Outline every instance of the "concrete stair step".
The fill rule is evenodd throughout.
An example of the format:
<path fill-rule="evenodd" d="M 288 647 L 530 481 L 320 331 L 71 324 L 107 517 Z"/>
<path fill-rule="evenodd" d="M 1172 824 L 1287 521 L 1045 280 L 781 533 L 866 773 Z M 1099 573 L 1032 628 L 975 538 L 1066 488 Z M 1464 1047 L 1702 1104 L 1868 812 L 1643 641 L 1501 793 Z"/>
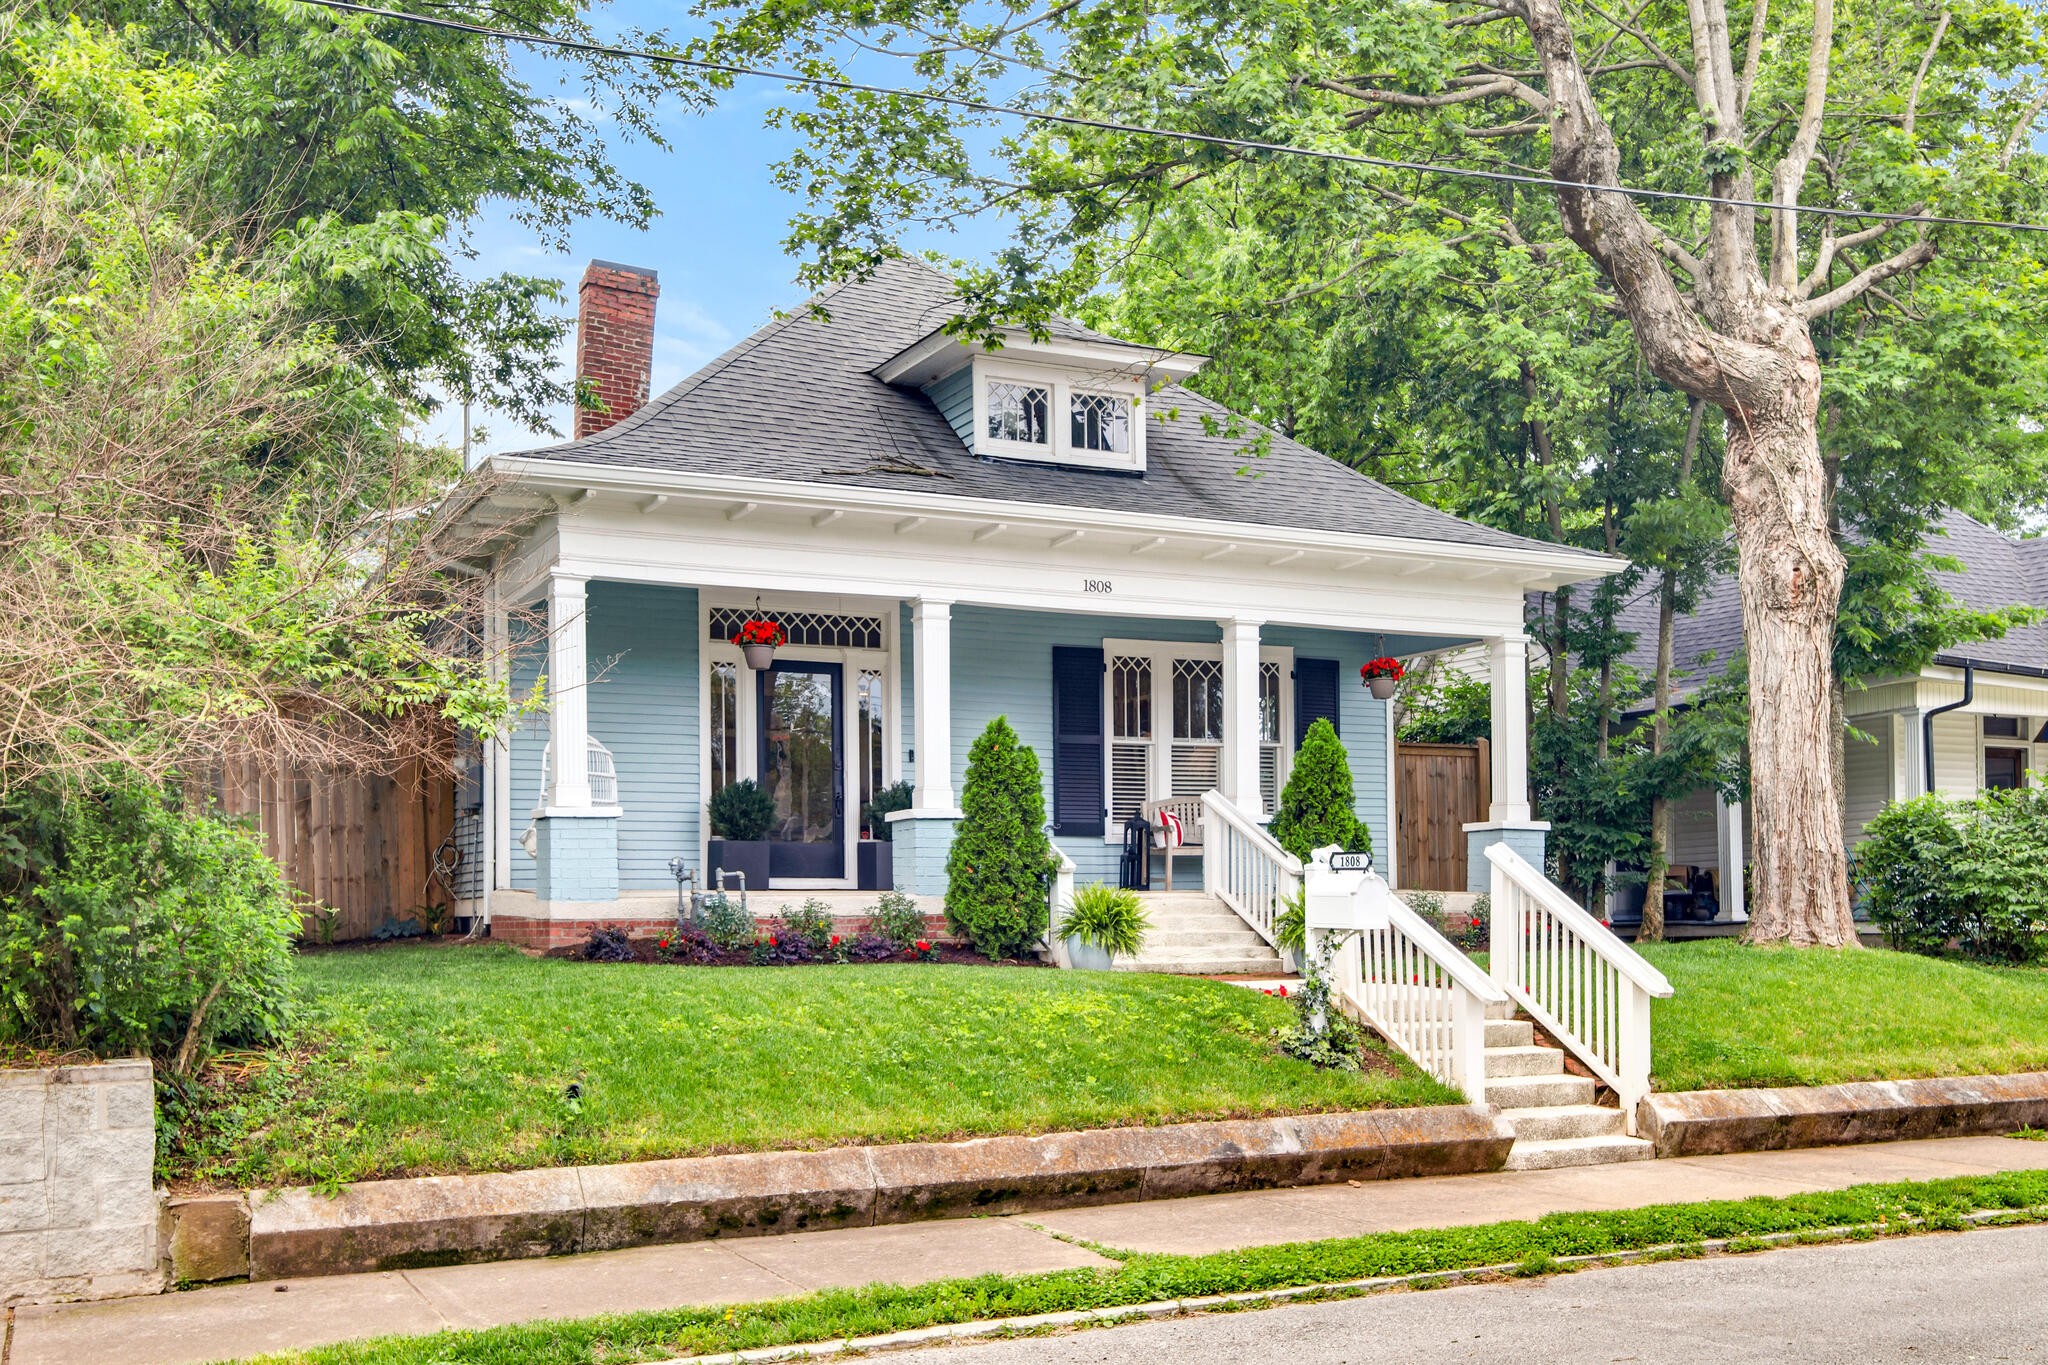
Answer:
<path fill-rule="evenodd" d="M 1592 1105 L 1595 1093 L 1595 1084 L 1590 1078 L 1566 1074 L 1489 1078 L 1486 1083 L 1486 1100 L 1504 1110 L 1561 1106 Z"/>
<path fill-rule="evenodd" d="M 1113 970 L 1120 971 L 1205 976 L 1249 976 L 1278 977 L 1279 965 L 1276 959 L 1268 958 L 1233 958 L 1157 960 L 1116 960 Z"/>
<path fill-rule="evenodd" d="M 1624 1117 L 1619 1110 L 1596 1105 L 1573 1105 L 1500 1110 L 1502 1116 L 1514 1129 L 1518 1143 L 1626 1135 Z"/>
<path fill-rule="evenodd" d="M 1515 1015 L 1515 1007 L 1512 1001 L 1505 1001 L 1497 1003 L 1489 1003 L 1486 1008 L 1485 1018 L 1490 1021 L 1503 1021 L 1512 1020 Z"/>
<path fill-rule="evenodd" d="M 1233 914 L 1220 898 L 1204 892 L 1165 892 L 1156 891 L 1138 893 L 1141 906 L 1151 915 L 1178 913 L 1216 913 Z"/>
<path fill-rule="evenodd" d="M 1264 941 L 1242 925 L 1237 930 L 1221 929 L 1156 929 L 1145 936 L 1145 951 L 1196 947 L 1227 947 L 1266 948 Z"/>
<path fill-rule="evenodd" d="M 1484 1044 L 1487 1048 L 1532 1046 L 1534 1042 L 1533 1024 L 1524 1020 L 1500 1020 L 1488 1019 L 1485 1026 Z"/>
<path fill-rule="evenodd" d="M 1149 938 L 1144 947 L 1136 956 L 1140 960 L 1155 958 L 1196 958 L 1212 956 L 1264 956 L 1276 962 L 1280 959 L 1276 952 L 1259 940 L 1231 940 L 1219 943 L 1176 945 L 1161 945 Z"/>
<path fill-rule="evenodd" d="M 1484 1049 L 1485 1076 L 1489 1079 L 1515 1077 L 1554 1076 L 1565 1074 L 1564 1054 L 1557 1049 L 1533 1045 L 1500 1047 L 1489 1046 Z"/>
<path fill-rule="evenodd" d="M 1641 1139 L 1616 1135 L 1524 1142 L 1518 1138 L 1505 1164 L 1505 1170 L 1537 1170 L 1600 1165 L 1650 1159 L 1653 1155 L 1653 1144 Z"/>
<path fill-rule="evenodd" d="M 1201 928 L 1224 927 L 1243 929 L 1250 933 L 1250 926 L 1233 912 L 1226 909 L 1159 912 L 1147 909 L 1147 918 L 1156 927 L 1188 927 Z"/>

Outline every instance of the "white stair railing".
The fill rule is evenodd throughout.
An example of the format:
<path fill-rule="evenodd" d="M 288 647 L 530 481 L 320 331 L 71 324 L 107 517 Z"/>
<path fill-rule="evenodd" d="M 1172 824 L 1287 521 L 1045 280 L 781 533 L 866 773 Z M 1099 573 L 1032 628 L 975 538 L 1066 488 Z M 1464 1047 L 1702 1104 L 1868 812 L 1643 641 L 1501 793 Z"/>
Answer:
<path fill-rule="evenodd" d="M 1219 898 L 1268 943 L 1277 945 L 1275 921 L 1300 890 L 1303 864 L 1279 845 L 1268 832 L 1215 789 L 1204 793 L 1203 864 L 1204 890 Z"/>
<path fill-rule="evenodd" d="M 1662 974 L 1507 845 L 1494 843 L 1483 851 L 1491 864 L 1490 974 L 1495 982 L 1550 1035 L 1616 1091 L 1629 1133 L 1635 1133 L 1637 1104 L 1650 1092 L 1651 1048 L 1650 1000 L 1670 998 L 1674 990 Z"/>
<path fill-rule="evenodd" d="M 1475 1105 L 1486 1103 L 1485 1029 L 1488 1005 L 1507 1003 L 1508 996 L 1475 962 L 1396 896 L 1389 896 L 1389 925 L 1359 932 L 1355 947 L 1348 943 L 1336 954 L 1334 989 L 1352 1002 L 1362 1020 L 1436 1079 L 1460 1091 Z"/>

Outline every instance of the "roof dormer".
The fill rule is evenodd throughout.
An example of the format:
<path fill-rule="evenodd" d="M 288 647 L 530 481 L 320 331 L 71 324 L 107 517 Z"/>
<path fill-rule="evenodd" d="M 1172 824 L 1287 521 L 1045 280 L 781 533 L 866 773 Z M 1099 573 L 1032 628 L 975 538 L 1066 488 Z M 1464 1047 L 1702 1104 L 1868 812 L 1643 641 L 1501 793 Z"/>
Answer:
<path fill-rule="evenodd" d="M 924 337 L 872 372 L 885 383 L 921 389 L 936 405 L 972 453 L 985 458 L 1030 461 L 1126 473 L 1144 472 L 1145 405 L 1151 391 L 1194 374 L 1205 358 L 1133 345 L 1085 333 L 1038 340 L 1022 333 L 1007 334 L 996 343 L 963 342 L 940 331 Z"/>

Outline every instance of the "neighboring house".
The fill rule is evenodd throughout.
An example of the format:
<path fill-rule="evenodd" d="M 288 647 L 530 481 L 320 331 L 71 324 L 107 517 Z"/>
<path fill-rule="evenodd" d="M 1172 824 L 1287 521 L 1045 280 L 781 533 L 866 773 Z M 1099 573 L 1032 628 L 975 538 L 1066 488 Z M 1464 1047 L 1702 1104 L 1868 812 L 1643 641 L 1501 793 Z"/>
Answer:
<path fill-rule="evenodd" d="M 1934 790 L 1958 796 L 2035 781 L 2028 775 L 2048 765 L 2048 623 L 2018 627 L 2001 639 L 1972 642 L 1943 651 L 1919 674 L 1865 681 L 1846 690 L 1845 833 L 1853 852 L 1871 818 L 1888 803 Z M 2014 540 L 1958 511 L 1948 511 L 1925 549 L 1959 563 L 1958 570 L 1937 570 L 1933 577 L 1957 601 L 1981 611 L 2019 605 L 2048 606 L 2048 540 Z M 1745 888 L 1722 869 L 1745 864 L 1752 837 L 1743 807 L 1701 790 L 1676 803 L 1670 863 L 1715 881 L 1721 921 L 1744 918 Z M 1732 575 L 1711 581 L 1696 610 L 1674 622 L 1675 699 L 1680 700 L 1720 672 L 1743 650 L 1740 595 Z M 1638 633 L 1628 663 L 1647 675 L 1654 667 L 1657 622 L 1654 591 L 1641 593 L 1623 613 L 1622 626 Z"/>
<path fill-rule="evenodd" d="M 707 800 L 727 782 L 756 777 L 776 801 L 769 903 L 856 887 L 863 804 L 886 783 L 913 781 L 913 807 L 892 817 L 895 886 L 925 898 L 941 895 L 969 746 L 993 716 L 1005 715 L 1042 761 L 1053 834 L 1082 881 L 1117 878 L 1123 820 L 1147 801 L 1214 791 L 1227 816 L 1255 824 L 1269 814 L 1301 734 L 1316 716 L 1337 724 L 1383 868 L 1391 861 L 1390 704 L 1371 699 L 1358 676 L 1367 658 L 1481 643 L 1498 697 L 1520 698 L 1525 677 L 1524 594 L 1609 573 L 1616 561 L 1483 528 L 1424 506 L 1282 436 L 1254 454 L 1219 406 L 1180 386 L 1204 362 L 1055 322 L 1042 340 L 1016 331 L 997 349 L 953 340 L 954 285 L 926 266 L 898 259 L 768 325 L 665 394 L 646 402 L 655 282 L 653 273 L 595 262 L 582 282 L 578 372 L 593 379 L 607 411 L 579 413 L 576 440 L 487 462 L 469 504 L 478 519 L 523 509 L 529 518 L 490 558 L 493 640 L 507 640 L 509 609 L 538 609 L 550 624 L 544 648 L 513 656 L 517 690 L 548 674 L 547 713 L 487 747 L 481 789 L 479 909 L 499 936 L 530 943 L 564 943 L 596 924 L 672 918 L 672 858 L 699 869 L 707 862 Z M 1468 831 L 1473 847 L 1507 841 L 1539 862 L 1543 827 L 1529 819 L 1523 708 L 1497 716 L 1489 816 Z M 751 671 L 730 638 L 756 615 L 789 631 L 769 670 Z"/>

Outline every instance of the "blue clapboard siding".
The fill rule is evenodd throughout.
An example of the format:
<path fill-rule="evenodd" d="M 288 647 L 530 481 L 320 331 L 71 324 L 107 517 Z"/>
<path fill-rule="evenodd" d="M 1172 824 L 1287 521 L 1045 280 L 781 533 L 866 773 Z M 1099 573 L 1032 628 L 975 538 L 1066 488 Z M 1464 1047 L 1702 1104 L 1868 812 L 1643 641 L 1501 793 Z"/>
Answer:
<path fill-rule="evenodd" d="M 535 890 L 537 866 L 518 841 L 538 803 L 542 755 L 549 736 L 545 712 L 535 712 L 514 725 L 509 742 L 510 787 L 509 814 L 512 843 L 510 851 L 511 886 L 519 890 Z M 511 662 L 511 685 L 514 698 L 523 701 L 530 697 L 536 682 L 545 669 L 545 642 L 541 628 L 515 623 Z M 538 604 L 529 604 L 527 611 L 539 613 Z"/>
<path fill-rule="evenodd" d="M 667 861 L 679 854 L 697 863 L 701 837 L 700 640 L 696 590 L 592 581 L 587 590 L 586 650 L 592 676 L 587 703 L 589 731 L 613 753 L 623 814 L 618 827 L 619 885 L 624 891 L 673 888 Z M 512 881 L 517 889 L 533 890 L 536 867 L 516 841 L 538 803 L 541 755 L 548 738 L 545 714 L 530 718 L 515 730 L 512 746 Z M 543 651 L 536 648 L 515 654 L 513 678 L 516 695 L 527 695 L 545 664 Z"/>
<path fill-rule="evenodd" d="M 925 387 L 923 391 L 959 436 L 962 442 L 971 446 L 973 442 L 973 409 L 972 366 L 967 366 Z"/>

